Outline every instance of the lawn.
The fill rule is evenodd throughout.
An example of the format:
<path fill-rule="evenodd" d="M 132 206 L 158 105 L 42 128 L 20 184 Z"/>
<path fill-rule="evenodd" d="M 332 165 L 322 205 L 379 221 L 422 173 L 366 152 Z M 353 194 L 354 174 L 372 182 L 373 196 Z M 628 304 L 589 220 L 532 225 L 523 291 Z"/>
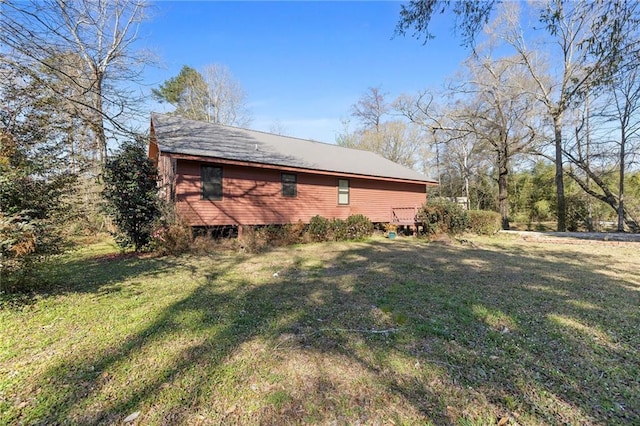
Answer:
<path fill-rule="evenodd" d="M 406 238 L 349 243 L 321 243 L 282 248 L 258 255 L 223 252 L 206 255 L 156 258 L 119 255 L 111 242 L 95 243 L 60 257 L 43 274 L 48 290 L 29 296 L 0 296 L 0 424 L 115 424 L 134 414 L 139 416 L 129 424 L 446 424 L 469 425 L 506 424 L 640 424 L 640 292 L 639 243 L 535 242 L 497 236 L 450 243 L 432 243 Z"/>

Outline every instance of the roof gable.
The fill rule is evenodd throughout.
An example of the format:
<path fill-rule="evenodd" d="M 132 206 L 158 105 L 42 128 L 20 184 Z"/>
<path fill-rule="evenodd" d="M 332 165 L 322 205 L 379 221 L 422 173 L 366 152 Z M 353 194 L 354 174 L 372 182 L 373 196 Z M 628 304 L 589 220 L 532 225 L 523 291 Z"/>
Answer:
<path fill-rule="evenodd" d="M 183 154 L 289 167 L 322 171 L 353 174 L 376 177 L 403 179 L 425 182 L 434 182 L 422 174 L 386 159 L 379 155 L 368 151 L 347 148 L 336 145 L 204 122 L 196 121 L 168 115 L 153 113 L 151 119 L 156 143 L 162 153 Z"/>

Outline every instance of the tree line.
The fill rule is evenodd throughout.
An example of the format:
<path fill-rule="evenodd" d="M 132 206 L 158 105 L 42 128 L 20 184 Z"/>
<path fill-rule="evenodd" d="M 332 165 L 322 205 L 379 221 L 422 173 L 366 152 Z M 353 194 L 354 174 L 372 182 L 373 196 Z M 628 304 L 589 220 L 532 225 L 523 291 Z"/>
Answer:
<path fill-rule="evenodd" d="M 509 229 L 511 217 L 517 216 L 513 177 L 519 178 L 528 166 L 535 173 L 546 163 L 555 167 L 552 186 L 556 189 L 552 204 L 558 232 L 575 228 L 576 203 L 606 206 L 615 217 L 617 231 L 639 230 L 640 200 L 630 195 L 627 186 L 634 185 L 638 175 L 640 86 L 639 72 L 640 44 L 638 3 L 623 1 L 547 1 L 528 5 L 516 2 L 415 0 L 403 5 L 396 31 L 399 35 L 410 34 L 428 44 L 433 37 L 429 25 L 436 15 L 447 13 L 457 18 L 454 24 L 470 54 L 455 77 L 446 83 L 443 90 L 404 94 L 389 102 L 380 87 L 370 88 L 353 107 L 352 114 L 360 126 L 354 131 L 347 128 L 336 138 L 338 144 L 373 150 L 394 161 L 428 171 L 438 179 L 441 196 L 466 196 L 474 206 L 495 209 L 501 213 L 503 229 Z M 595 229 L 587 211 L 583 228 Z"/>

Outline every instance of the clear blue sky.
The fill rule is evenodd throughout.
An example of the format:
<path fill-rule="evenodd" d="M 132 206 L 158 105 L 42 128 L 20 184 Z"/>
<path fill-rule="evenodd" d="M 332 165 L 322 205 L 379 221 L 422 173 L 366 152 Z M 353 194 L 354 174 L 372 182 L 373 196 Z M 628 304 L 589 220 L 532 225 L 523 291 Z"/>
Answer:
<path fill-rule="evenodd" d="M 147 70 L 145 80 L 152 88 L 177 74 L 185 64 L 198 69 L 208 64 L 221 63 L 228 67 L 246 91 L 253 118 L 250 128 L 268 131 L 277 120 L 290 136 L 334 142 L 336 133 L 342 130 L 340 119 L 350 117 L 350 108 L 369 87 L 380 86 L 392 98 L 404 92 L 413 93 L 425 88 L 438 88 L 446 78 L 453 74 L 468 52 L 459 46 L 460 40 L 451 35 L 451 20 L 437 15 L 434 29 L 438 37 L 425 45 L 415 38 L 394 36 L 401 2 L 205 2 L 163 2 L 155 2 L 151 19 L 139 30 L 145 45 L 154 50 L 161 60 L 160 68 Z M 158 111 L 167 111 L 171 108 L 153 103 L 149 108 Z"/>

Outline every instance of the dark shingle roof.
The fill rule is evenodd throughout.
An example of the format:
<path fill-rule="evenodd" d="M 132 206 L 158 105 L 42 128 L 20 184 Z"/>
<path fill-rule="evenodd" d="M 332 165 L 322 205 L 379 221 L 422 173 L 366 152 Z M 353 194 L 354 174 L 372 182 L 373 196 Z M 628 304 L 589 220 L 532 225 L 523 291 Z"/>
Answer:
<path fill-rule="evenodd" d="M 218 158 L 331 172 L 355 174 L 376 177 L 394 178 L 426 182 L 434 182 L 422 174 L 393 162 L 371 152 L 343 147 L 336 145 L 289 137 L 205 122 L 196 121 L 168 115 L 153 113 L 151 118 L 155 132 L 156 142 L 161 152 Z"/>

